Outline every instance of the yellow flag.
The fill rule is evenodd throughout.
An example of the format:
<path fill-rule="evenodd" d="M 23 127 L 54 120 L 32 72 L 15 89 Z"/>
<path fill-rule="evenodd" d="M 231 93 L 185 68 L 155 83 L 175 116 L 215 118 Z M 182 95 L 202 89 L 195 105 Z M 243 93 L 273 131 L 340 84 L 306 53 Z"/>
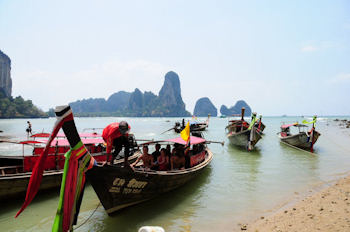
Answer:
<path fill-rule="evenodd" d="M 182 139 L 185 141 L 188 141 L 190 137 L 190 126 L 189 121 L 186 126 L 181 132 L 180 134 Z"/>

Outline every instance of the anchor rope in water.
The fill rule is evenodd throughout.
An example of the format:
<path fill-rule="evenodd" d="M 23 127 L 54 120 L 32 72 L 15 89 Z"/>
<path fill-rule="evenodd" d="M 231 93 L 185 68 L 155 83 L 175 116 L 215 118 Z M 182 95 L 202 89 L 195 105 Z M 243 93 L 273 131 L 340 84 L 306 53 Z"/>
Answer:
<path fill-rule="evenodd" d="M 332 139 L 327 134 L 323 134 L 323 137 L 326 137 L 327 140 L 333 143 L 339 147 L 337 148 L 340 148 L 344 150 L 345 151 L 350 152 L 350 149 L 346 148 L 342 145 L 336 142 Z"/>
<path fill-rule="evenodd" d="M 335 187 L 335 181 L 336 181 L 342 178 L 337 178 L 334 180 L 327 181 L 322 179 L 322 178 L 318 176 L 314 176 L 315 180 L 316 179 L 322 184 L 329 187 L 333 187 L 337 190 L 342 193 L 344 193 L 349 196 L 350 194 L 337 187 Z M 310 154 L 314 156 L 315 158 L 317 153 L 316 154 L 291 145 L 281 141 L 279 141 L 283 144 L 287 145 L 292 148 L 295 148 L 302 151 Z M 298 169 L 299 171 L 302 170 L 302 172 L 305 172 L 303 168 L 297 164 L 295 163 L 290 163 L 290 165 L 291 165 Z M 229 151 L 227 147 L 225 147 L 224 149 L 228 154 L 229 152 Z M 350 171 L 347 171 L 345 175 L 346 176 L 350 175 Z M 346 150 L 348 149 L 343 149 Z"/>
<path fill-rule="evenodd" d="M 310 154 L 314 156 L 316 156 L 316 154 L 314 153 L 303 149 L 292 145 L 287 143 L 280 140 L 280 144 L 281 143 L 288 146 L 299 150 Z"/>
<path fill-rule="evenodd" d="M 84 219 L 86 220 L 79 225 L 74 228 L 74 230 L 77 230 L 78 229 L 82 226 L 89 220 L 90 220 L 93 215 L 101 205 L 100 201 L 99 203 L 92 213 L 91 214 L 87 219 Z"/>

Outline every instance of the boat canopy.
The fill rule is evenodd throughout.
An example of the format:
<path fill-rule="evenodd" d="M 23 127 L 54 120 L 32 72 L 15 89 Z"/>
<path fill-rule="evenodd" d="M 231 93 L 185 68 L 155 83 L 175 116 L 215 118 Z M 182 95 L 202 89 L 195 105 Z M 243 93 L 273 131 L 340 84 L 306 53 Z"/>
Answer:
<path fill-rule="evenodd" d="M 190 136 L 190 144 L 193 145 L 203 143 L 207 141 L 205 139 L 193 136 Z M 188 143 L 180 137 L 178 137 L 176 138 L 165 140 L 167 142 L 171 142 L 185 145 Z"/>
<path fill-rule="evenodd" d="M 308 127 L 306 125 L 295 123 L 291 124 L 286 124 L 281 126 L 282 129 L 284 129 L 288 128 L 292 126 L 299 127 Z"/>
<path fill-rule="evenodd" d="M 31 137 L 35 138 L 39 137 L 38 138 L 48 137 L 51 135 L 48 133 L 37 133 L 32 135 L 31 136 Z"/>
<path fill-rule="evenodd" d="M 80 137 L 102 137 L 102 135 L 97 133 L 79 133 Z M 42 138 L 47 138 L 51 135 L 48 133 L 36 133 L 38 134 L 34 134 L 30 137 L 37 138 L 35 137 Z M 66 137 L 64 133 L 58 133 L 56 137 L 62 138 Z"/>
<path fill-rule="evenodd" d="M 79 133 L 80 137 L 85 137 L 85 138 L 90 137 L 94 138 L 92 137 L 98 137 L 102 138 L 102 134 L 94 133 Z"/>
<path fill-rule="evenodd" d="M 29 140 L 25 140 L 27 141 L 21 141 L 17 143 L 22 144 L 27 144 L 25 145 L 30 144 L 34 144 L 43 143 L 39 141 Z"/>
<path fill-rule="evenodd" d="M 105 141 L 101 138 L 90 138 L 84 139 L 84 138 L 80 140 L 84 143 L 82 144 L 103 144 L 104 142 Z M 56 139 L 51 142 L 51 146 L 70 146 L 68 140 L 64 139 Z M 39 142 L 44 143 L 46 144 L 48 140 L 38 140 Z"/>

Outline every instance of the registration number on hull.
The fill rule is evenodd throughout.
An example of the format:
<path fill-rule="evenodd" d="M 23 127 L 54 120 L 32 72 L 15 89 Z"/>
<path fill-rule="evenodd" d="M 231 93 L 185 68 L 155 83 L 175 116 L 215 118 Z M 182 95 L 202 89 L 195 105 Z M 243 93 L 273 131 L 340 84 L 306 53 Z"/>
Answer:
<path fill-rule="evenodd" d="M 141 193 L 142 191 L 148 183 L 149 182 L 143 181 L 139 181 L 134 178 L 128 181 L 124 180 L 126 179 L 118 178 L 118 177 L 114 179 L 112 186 L 109 190 L 109 192 L 114 193 L 133 194 Z"/>

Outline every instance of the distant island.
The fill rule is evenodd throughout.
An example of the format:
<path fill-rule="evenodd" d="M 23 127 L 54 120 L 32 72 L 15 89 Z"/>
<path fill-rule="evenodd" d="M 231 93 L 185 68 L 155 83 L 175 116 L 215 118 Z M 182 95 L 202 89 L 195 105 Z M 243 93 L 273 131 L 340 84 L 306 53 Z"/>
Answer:
<path fill-rule="evenodd" d="M 185 104 L 182 99 L 181 94 L 180 80 L 178 74 L 173 71 L 169 71 L 165 76 L 164 83 L 158 95 L 148 91 L 143 92 L 137 88 L 132 92 L 120 91 L 112 94 L 107 100 L 103 98 L 92 98 L 80 100 L 69 103 L 75 115 L 82 117 L 103 117 L 107 116 L 126 117 L 187 117 L 192 115 L 185 109 Z M 197 100 L 194 110 L 193 115 L 201 117 L 205 117 L 209 114 L 215 118 L 217 115 L 217 109 L 213 104 L 208 97 L 204 97 Z M 233 107 L 228 108 L 224 105 L 222 105 L 220 111 L 222 115 L 229 116 L 233 114 L 240 114 L 242 106 L 246 108 L 245 115 L 250 117 L 251 109 L 245 101 L 239 99 Z M 51 108 L 48 115 L 54 116 L 54 112 Z"/>
<path fill-rule="evenodd" d="M 11 67 L 11 61 L 9 57 L 4 53 L 0 49 L 0 118 L 29 118 L 48 117 L 48 115 L 38 108 L 34 106 L 31 100 L 25 100 L 20 96 L 13 98 L 11 94 L 12 94 L 12 90 Z"/>
<path fill-rule="evenodd" d="M 214 117 L 218 116 L 217 115 L 217 109 L 208 97 L 204 97 L 197 100 L 194 110 L 193 115 L 201 117 L 205 117 L 209 115 L 209 114 Z M 243 100 L 238 100 L 235 104 L 235 105 L 229 108 L 224 105 L 221 106 L 220 111 L 221 115 L 224 116 L 229 116 L 234 115 L 241 114 L 241 110 L 243 106 L 245 109 L 245 116 L 250 116 L 252 112 L 252 111 L 249 105 Z"/>
<path fill-rule="evenodd" d="M 252 112 L 252 111 L 249 105 L 243 100 L 238 100 L 235 105 L 229 108 L 228 108 L 224 105 L 221 106 L 220 111 L 221 115 L 230 116 L 230 115 L 241 114 L 241 110 L 243 106 L 245 108 L 245 112 L 244 115 L 246 116 L 250 116 Z"/>
<path fill-rule="evenodd" d="M 114 116 L 137 117 L 186 117 L 191 115 L 185 108 L 185 104 L 182 99 L 179 76 L 175 72 L 171 71 L 165 74 L 164 84 L 159 92 L 158 96 L 149 91 L 142 92 L 137 88 L 132 92 L 120 91 L 111 95 L 106 101 L 104 98 L 93 98 L 80 100 L 69 103 L 75 115 L 83 117 L 100 116 Z"/>
<path fill-rule="evenodd" d="M 201 117 L 205 117 L 209 115 L 209 113 L 212 117 L 216 117 L 217 115 L 217 109 L 213 104 L 208 97 L 204 97 L 202 98 L 201 98 L 197 101 L 195 106 L 193 115 Z"/>
<path fill-rule="evenodd" d="M 69 104 L 72 108 L 75 115 L 82 117 L 120 116 L 127 117 L 187 117 L 192 115 L 186 109 L 181 94 L 180 80 L 178 74 L 173 71 L 169 71 L 164 78 L 164 84 L 157 95 L 149 91 L 142 92 L 137 88 L 132 92 L 120 91 L 112 94 L 107 100 L 103 98 L 93 98 L 78 100 Z M 25 100 L 22 96 L 12 97 L 11 60 L 7 55 L 0 50 L 0 118 L 25 118 L 54 117 L 54 110 L 52 109 L 45 113 L 33 104 L 31 100 Z M 217 109 L 213 104 L 208 97 L 204 97 L 197 100 L 194 110 L 193 115 L 201 117 L 210 115 L 216 118 L 217 114 Z M 245 115 L 251 115 L 251 109 L 245 101 L 239 100 L 233 107 L 228 108 L 224 105 L 221 106 L 220 113 L 224 115 L 240 114 L 241 107 L 246 107 Z"/>

